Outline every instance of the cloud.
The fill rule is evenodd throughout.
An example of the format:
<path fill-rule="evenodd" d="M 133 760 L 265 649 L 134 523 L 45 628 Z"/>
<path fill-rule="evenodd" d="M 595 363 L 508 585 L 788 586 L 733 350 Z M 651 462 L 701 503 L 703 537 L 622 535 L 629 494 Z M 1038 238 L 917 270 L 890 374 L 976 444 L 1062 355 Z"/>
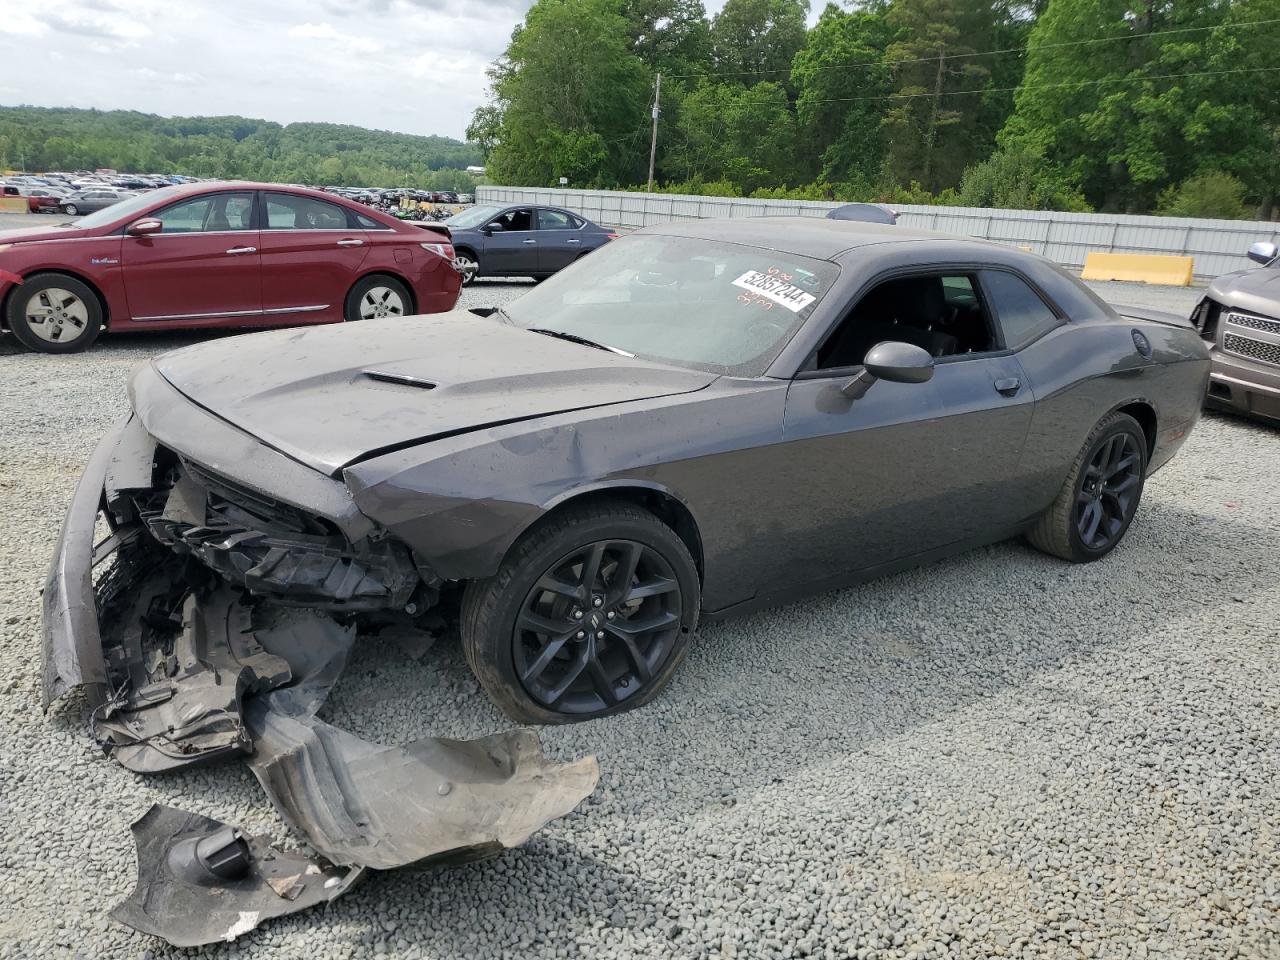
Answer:
<path fill-rule="evenodd" d="M 179 14 L 168 0 L 36 0 L 20 14 L 4 14 L 0 43 L 4 102 L 137 110 L 165 115 L 241 115 L 279 122 L 322 121 L 461 138 L 474 109 L 486 99 L 488 65 L 500 55 L 530 0 L 234 0 L 184 0 Z M 120 56 L 120 51 L 145 44 L 145 58 Z M 64 62 L 56 71 L 49 67 L 59 56 Z"/>
<path fill-rule="evenodd" d="M 151 30 L 133 16 L 105 15 L 91 12 L 86 7 L 79 10 L 73 9 L 64 14 L 57 8 L 35 10 L 34 17 L 45 24 L 55 33 L 77 35 L 95 39 L 118 40 L 135 40 L 151 35 Z"/>

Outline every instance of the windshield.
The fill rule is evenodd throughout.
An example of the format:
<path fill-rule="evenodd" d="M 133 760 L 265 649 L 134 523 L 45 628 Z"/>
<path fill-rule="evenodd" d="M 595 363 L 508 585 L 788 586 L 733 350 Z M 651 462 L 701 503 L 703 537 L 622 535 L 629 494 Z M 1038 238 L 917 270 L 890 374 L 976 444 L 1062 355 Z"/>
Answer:
<path fill-rule="evenodd" d="M 645 234 L 612 241 L 505 307 L 504 313 L 514 325 L 566 334 L 649 359 L 713 372 L 759 377 L 816 307 L 839 274 L 834 263 L 771 250 L 719 241 Z"/>
<path fill-rule="evenodd" d="M 158 200 L 162 200 L 176 192 L 176 187 L 167 187 L 132 196 L 104 208 L 94 213 L 81 217 L 74 225 L 79 228 L 93 228 L 107 225 L 148 208 Z"/>
<path fill-rule="evenodd" d="M 473 229 L 487 223 L 505 208 L 494 206 L 477 206 L 464 211 L 446 219 L 444 223 L 454 229 Z"/>

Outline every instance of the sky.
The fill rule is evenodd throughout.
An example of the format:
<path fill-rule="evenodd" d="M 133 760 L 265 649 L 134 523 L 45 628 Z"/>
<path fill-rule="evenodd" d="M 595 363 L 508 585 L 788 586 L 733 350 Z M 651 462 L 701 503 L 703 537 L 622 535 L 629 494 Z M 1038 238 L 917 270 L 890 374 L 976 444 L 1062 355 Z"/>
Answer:
<path fill-rule="evenodd" d="M 473 110 L 485 102 L 487 67 L 504 49 L 532 0 L 0 0 L 0 104 L 132 109 L 165 115 L 241 115 L 280 122 L 327 121 L 409 133 L 462 137 Z"/>

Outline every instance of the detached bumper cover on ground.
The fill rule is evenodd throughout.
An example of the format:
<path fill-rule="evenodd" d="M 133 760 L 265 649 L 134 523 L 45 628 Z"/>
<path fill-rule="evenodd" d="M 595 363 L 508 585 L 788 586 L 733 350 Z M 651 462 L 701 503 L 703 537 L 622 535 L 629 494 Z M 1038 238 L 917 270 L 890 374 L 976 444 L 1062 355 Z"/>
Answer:
<path fill-rule="evenodd" d="M 138 888 L 114 913 L 117 919 L 183 947 L 233 938 L 268 918 L 299 911 L 345 892 L 365 869 L 476 859 L 522 843 L 548 821 L 567 814 L 593 791 L 599 774 L 594 757 L 559 765 L 543 757 L 536 734 L 521 730 L 466 742 L 428 738 L 398 747 L 368 743 L 315 717 L 346 662 L 356 630 L 323 612 L 256 600 L 193 557 L 165 549 L 144 526 L 145 517 L 112 507 L 123 483 L 148 483 L 155 446 L 133 420 L 117 425 L 98 446 L 77 489 L 59 540 L 44 597 L 43 669 L 45 706 L 76 687 L 85 688 L 93 737 L 125 767 L 144 774 L 243 755 L 282 817 L 322 856 L 311 860 L 273 850 L 212 820 L 156 806 L 134 826 L 139 862 Z M 105 514 L 112 531 L 95 547 L 95 528 Z M 94 569 L 103 563 L 107 572 L 94 581 Z"/>

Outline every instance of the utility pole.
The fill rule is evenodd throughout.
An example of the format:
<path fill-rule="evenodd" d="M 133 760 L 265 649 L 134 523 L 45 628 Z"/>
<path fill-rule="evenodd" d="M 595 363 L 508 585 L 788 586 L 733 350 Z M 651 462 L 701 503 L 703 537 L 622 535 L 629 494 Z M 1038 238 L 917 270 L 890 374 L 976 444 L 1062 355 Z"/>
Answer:
<path fill-rule="evenodd" d="M 944 75 L 944 55 L 945 45 L 939 45 L 938 52 L 938 63 L 930 121 L 926 142 L 925 160 L 923 176 L 925 188 L 928 189 L 932 163 L 932 154 L 934 150 Z"/>
<path fill-rule="evenodd" d="M 647 191 L 652 193 L 653 187 L 657 137 L 660 106 L 661 72 L 656 74 L 655 94 L 652 109 L 652 130 L 648 172 L 648 182 Z"/>

